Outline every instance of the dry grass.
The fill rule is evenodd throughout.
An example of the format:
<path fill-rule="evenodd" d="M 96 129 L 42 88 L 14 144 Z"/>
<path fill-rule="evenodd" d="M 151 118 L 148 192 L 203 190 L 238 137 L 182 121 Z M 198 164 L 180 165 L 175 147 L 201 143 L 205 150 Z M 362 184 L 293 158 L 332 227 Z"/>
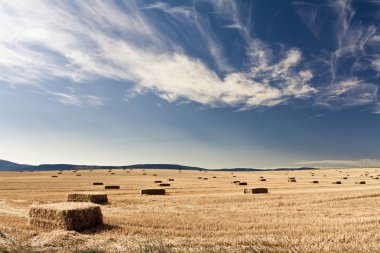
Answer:
<path fill-rule="evenodd" d="M 0 252 L 200 252 L 334 252 L 379 252 L 380 235 L 378 231 L 380 220 L 378 204 L 380 200 L 380 181 L 374 179 L 380 172 L 375 169 L 366 169 L 350 169 L 311 171 L 247 172 L 213 172 L 158 170 L 150 171 L 150 175 L 142 176 L 142 170 L 135 169 L 127 173 L 118 173 L 111 175 L 106 170 L 98 171 L 80 171 L 82 177 L 76 177 L 74 173 L 63 173 L 58 180 L 51 180 L 51 172 L 0 173 Z M 121 185 L 121 190 L 105 190 L 112 204 L 101 207 L 105 223 L 104 227 L 90 230 L 80 233 L 38 228 L 28 225 L 28 212 L 30 205 L 61 202 L 66 200 L 67 194 L 76 191 L 95 192 L 99 190 L 98 186 L 93 186 L 92 182 L 103 182 L 108 185 Z M 154 187 L 152 173 L 156 173 L 165 178 L 177 178 L 170 187 L 166 189 L 167 195 L 161 196 L 140 196 L 140 189 Z M 233 176 L 255 188 L 269 188 L 269 194 L 244 194 L 243 189 L 232 184 Z M 351 175 L 341 185 L 331 184 L 347 174 Z M 288 177 L 297 177 L 297 183 L 288 183 Z M 269 180 L 262 182 L 257 180 L 259 175 Z M 197 180 L 206 176 L 211 179 L 207 181 Z M 354 184 L 363 180 L 367 184 Z M 317 179 L 320 184 L 310 184 Z"/>

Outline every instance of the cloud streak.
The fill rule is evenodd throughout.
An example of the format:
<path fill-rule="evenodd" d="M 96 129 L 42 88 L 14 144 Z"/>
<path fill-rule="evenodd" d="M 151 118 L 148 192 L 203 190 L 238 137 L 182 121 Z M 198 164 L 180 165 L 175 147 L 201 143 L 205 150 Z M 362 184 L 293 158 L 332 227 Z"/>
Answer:
<path fill-rule="evenodd" d="M 376 159 L 360 159 L 356 160 L 325 160 L 305 161 L 299 161 L 294 164 L 298 165 L 305 166 L 328 167 L 332 168 L 343 167 L 359 167 L 366 168 L 379 167 L 380 163 L 380 160 Z"/>
<path fill-rule="evenodd" d="M 3 1 L 0 6 L 0 20 L 4 28 L 0 33 L 0 53 L 5 56 L 0 61 L 3 82 L 17 84 L 39 84 L 58 78 L 70 79 L 74 82 L 86 82 L 98 78 L 107 78 L 132 83 L 132 91 L 136 94 L 149 91 L 168 101 L 187 100 L 210 106 L 232 106 L 246 108 L 261 106 L 275 106 L 293 97 L 302 98 L 315 91 L 308 82 L 312 76 L 310 70 L 299 70 L 299 64 L 302 59 L 300 51 L 292 48 L 280 62 L 269 62 L 265 51 L 258 52 L 266 64 L 252 67 L 252 70 L 230 72 L 221 77 L 199 58 L 194 58 L 185 53 L 184 49 L 169 38 L 165 38 L 158 28 L 144 15 L 144 9 L 132 1 L 124 2 L 124 12 L 114 2 L 94 1 L 89 5 L 79 0 L 72 6 L 68 2 L 50 1 L 16 1 Z M 161 3 L 145 7 L 145 9 L 161 9 L 173 15 L 181 15 L 188 19 L 195 19 L 188 9 L 179 7 L 173 8 Z M 58 101 L 67 104 L 80 104 L 75 98 L 66 94 L 50 93 L 58 97 Z M 214 38 L 205 39 L 214 49 L 216 44 Z M 199 22 L 193 20 L 198 30 L 202 32 Z M 221 54 L 214 51 L 214 57 Z"/>
<path fill-rule="evenodd" d="M 351 22 L 355 13 L 348 1 L 332 2 L 331 7 L 339 14 L 337 20 L 337 47 L 330 57 L 332 79 L 331 83 L 324 87 L 313 84 L 315 74 L 299 48 L 284 48 L 279 55 L 270 46 L 252 35 L 250 15 L 242 15 L 239 3 L 232 1 L 218 1 L 206 2 L 212 10 L 212 14 L 219 23 L 222 29 L 239 34 L 245 52 L 242 67 L 236 67 L 230 62 L 220 37 L 214 30 L 214 23 L 207 15 L 197 10 L 197 6 L 174 6 L 161 2 L 145 5 L 141 2 L 129 1 L 118 2 L 93 0 L 90 5 L 83 1 L 70 2 L 39 0 L 0 1 L 0 22 L 2 26 L 0 33 L 0 83 L 11 85 L 32 85 L 44 90 L 58 79 L 73 83 L 90 83 L 95 80 L 107 79 L 125 83 L 127 92 L 126 97 L 130 98 L 144 92 L 152 92 L 163 99 L 172 102 L 193 102 L 212 107 L 226 106 L 241 109 L 276 106 L 297 99 L 317 98 L 318 103 L 330 105 L 337 104 L 343 107 L 375 103 L 377 99 L 377 86 L 370 82 L 362 80 L 352 73 L 349 77 L 338 78 L 338 65 L 342 59 L 349 56 L 358 59 L 363 55 L 367 44 L 377 45 L 376 27 L 370 25 L 365 29 L 360 26 L 353 26 Z M 54 96 L 56 100 L 64 104 L 76 105 L 83 104 L 83 98 L 75 99 L 77 94 L 58 93 L 54 90 L 47 90 L 47 94 Z M 313 5 L 307 5 L 309 11 L 303 16 L 317 38 L 322 30 L 317 26 L 318 12 Z M 378 58 L 374 58 L 369 65 L 375 70 L 379 70 Z M 165 22 L 160 19 L 159 13 L 166 15 Z M 308 13 L 312 14 L 309 19 L 304 16 Z M 99 101 L 92 104 L 103 104 Z M 306 7 L 298 2 L 298 6 Z"/>

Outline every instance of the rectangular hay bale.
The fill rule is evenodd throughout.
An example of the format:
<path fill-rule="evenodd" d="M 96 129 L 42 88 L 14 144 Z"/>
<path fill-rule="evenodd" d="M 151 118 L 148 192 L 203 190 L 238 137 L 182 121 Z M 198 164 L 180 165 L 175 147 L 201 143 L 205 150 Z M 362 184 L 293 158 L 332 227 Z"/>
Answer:
<path fill-rule="evenodd" d="M 170 184 L 168 183 L 163 183 L 159 184 L 159 186 L 166 187 L 166 186 L 170 186 Z"/>
<path fill-rule="evenodd" d="M 141 195 L 165 195 L 166 191 L 165 189 L 141 189 Z"/>
<path fill-rule="evenodd" d="M 55 229 L 60 229 L 80 231 L 99 225 L 103 224 L 103 216 L 100 209 L 99 205 L 88 203 L 62 202 L 62 203 L 47 204 L 41 205 L 31 206 L 29 213 L 29 221 L 30 225 L 37 227 Z"/>
<path fill-rule="evenodd" d="M 120 189 L 120 186 L 112 185 L 107 185 L 103 188 L 108 189 Z"/>
<path fill-rule="evenodd" d="M 268 193 L 268 189 L 266 188 L 245 188 L 244 191 L 245 194 L 263 194 Z"/>
<path fill-rule="evenodd" d="M 101 193 L 96 193 L 90 192 L 92 193 L 88 193 L 82 192 L 84 193 L 69 193 L 68 196 L 67 201 L 70 202 L 90 202 L 98 204 L 103 204 L 108 202 L 108 199 L 107 194 Z"/>

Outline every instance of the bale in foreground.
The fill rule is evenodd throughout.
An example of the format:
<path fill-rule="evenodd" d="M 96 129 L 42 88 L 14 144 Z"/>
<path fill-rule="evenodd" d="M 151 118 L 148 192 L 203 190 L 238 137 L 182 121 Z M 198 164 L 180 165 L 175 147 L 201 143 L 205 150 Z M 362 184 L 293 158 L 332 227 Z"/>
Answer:
<path fill-rule="evenodd" d="M 165 195 L 166 192 L 165 189 L 142 189 L 141 191 L 141 195 Z"/>
<path fill-rule="evenodd" d="M 244 191 L 245 194 L 255 194 L 268 193 L 268 189 L 266 188 L 245 188 Z"/>
<path fill-rule="evenodd" d="M 32 206 L 29 211 L 29 223 L 34 226 L 43 228 L 60 229 L 80 231 L 99 225 L 103 224 L 103 216 L 100 207 L 97 205 L 89 203 L 85 203 L 63 202 L 64 203 L 46 204 L 42 205 Z"/>
<path fill-rule="evenodd" d="M 68 196 L 67 201 L 70 202 L 90 202 L 98 204 L 103 204 L 108 203 L 108 201 L 107 194 L 101 193 L 69 193 Z"/>

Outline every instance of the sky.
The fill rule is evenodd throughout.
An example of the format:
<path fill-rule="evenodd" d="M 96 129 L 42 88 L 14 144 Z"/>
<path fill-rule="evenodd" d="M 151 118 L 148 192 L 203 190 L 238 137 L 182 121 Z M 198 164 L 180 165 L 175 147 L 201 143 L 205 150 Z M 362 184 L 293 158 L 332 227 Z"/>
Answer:
<path fill-rule="evenodd" d="M 380 102 L 379 98 L 380 72 L 380 0 L 333 0 L 329 1 L 289 0 L 248 1 L 220 0 L 167 1 L 99 0 L 86 1 L 78 0 L 0 0 L 0 159 L 29 164 L 62 163 L 110 165 L 126 165 L 140 163 L 171 163 L 212 168 L 238 167 L 263 168 L 312 166 L 317 167 L 365 167 L 380 166 Z"/>

